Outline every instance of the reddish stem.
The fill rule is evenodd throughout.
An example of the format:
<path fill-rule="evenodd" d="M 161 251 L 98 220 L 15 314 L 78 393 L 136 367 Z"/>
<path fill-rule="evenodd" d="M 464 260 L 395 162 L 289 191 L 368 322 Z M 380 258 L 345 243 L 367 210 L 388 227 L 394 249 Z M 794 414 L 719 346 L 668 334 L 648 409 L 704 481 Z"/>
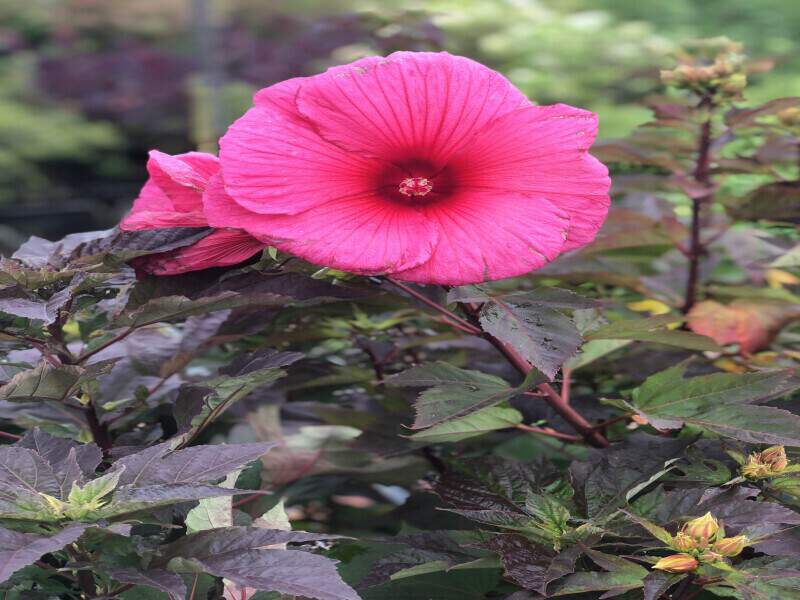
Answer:
<path fill-rule="evenodd" d="M 544 428 L 532 426 L 524 424 L 519 424 L 515 427 L 522 431 L 539 434 L 570 442 L 578 442 L 584 439 L 580 436 L 563 433 L 550 428 Z"/>
<path fill-rule="evenodd" d="M 690 243 L 688 251 L 689 266 L 688 270 L 684 304 L 681 309 L 684 314 L 688 313 L 696 302 L 701 258 L 705 252 L 705 244 L 701 241 L 702 218 L 703 207 L 713 199 L 713 192 L 709 192 L 701 196 L 692 198 L 692 208 L 690 236 Z M 704 188 L 708 188 L 711 184 L 710 172 L 712 135 L 711 128 L 712 122 L 709 116 L 701 125 L 698 139 L 697 160 L 693 175 L 693 179 Z M 713 101 L 710 97 L 704 96 L 698 105 L 698 109 L 713 109 Z"/>
<path fill-rule="evenodd" d="M 18 441 L 22 439 L 22 436 L 17 435 L 6 432 L 0 431 L 0 438 L 3 438 L 15 441 Z"/>
<path fill-rule="evenodd" d="M 562 370 L 562 377 L 561 398 L 565 404 L 570 404 L 571 382 L 571 369 L 564 367 Z"/>

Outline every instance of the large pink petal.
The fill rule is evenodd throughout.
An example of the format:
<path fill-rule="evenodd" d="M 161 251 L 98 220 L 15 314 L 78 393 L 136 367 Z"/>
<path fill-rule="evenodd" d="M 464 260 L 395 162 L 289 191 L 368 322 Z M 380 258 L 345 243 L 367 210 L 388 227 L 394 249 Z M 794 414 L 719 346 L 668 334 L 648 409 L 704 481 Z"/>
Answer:
<path fill-rule="evenodd" d="M 306 79 L 299 88 L 297 103 L 300 112 L 312 122 L 323 137 L 348 150 L 395 161 L 412 157 L 440 165 L 473 134 L 495 118 L 529 104 L 526 98 L 501 75 L 469 59 L 442 53 L 412 52 L 397 52 L 386 58 L 372 57 L 352 64 L 329 69 L 326 73 Z"/>
<path fill-rule="evenodd" d="M 169 252 L 141 257 L 132 261 L 134 267 L 148 273 L 156 275 L 172 275 L 215 267 L 235 265 L 245 260 L 260 252 L 266 245 L 243 231 L 229 230 L 219 230 L 213 232 L 193 245 L 177 249 Z"/>
<path fill-rule="evenodd" d="M 133 206 L 132 211 L 120 222 L 120 229 L 127 231 L 177 227 L 202 227 L 207 225 L 206 219 L 202 212 L 176 212 L 170 200 L 153 181 L 149 180 L 143 187 Z"/>
<path fill-rule="evenodd" d="M 597 116 L 593 113 L 564 105 L 529 107 L 507 114 L 484 128 L 453 159 L 451 166 L 458 174 L 459 185 L 471 189 L 523 192 L 545 198 L 570 214 L 571 224 L 564 250 L 574 249 L 592 241 L 606 217 L 610 201 L 609 194 L 610 181 L 606 167 L 587 153 L 597 133 Z"/>
<path fill-rule="evenodd" d="M 460 285 L 517 276 L 540 268 L 559 255 L 569 227 L 569 215 L 544 198 L 511 192 L 467 191 L 450 199 L 425 206 L 425 215 L 439 229 L 439 241 L 430 259 L 423 265 L 394 274 L 396 279 L 421 283 Z"/>
<path fill-rule="evenodd" d="M 286 115 L 283 111 L 265 105 L 253 108 L 233 124 L 220 142 L 220 157 L 226 188 L 234 200 L 249 211 L 265 214 L 295 214 L 331 201 L 364 194 L 374 187 L 375 173 L 382 169 L 380 163 L 343 150 L 325 141 L 302 119 Z"/>
<path fill-rule="evenodd" d="M 283 81 L 258 91 L 254 97 L 254 104 L 260 107 L 279 111 L 285 115 L 298 118 L 302 118 L 297 109 L 296 99 L 299 92 L 300 86 L 309 78 L 302 77 L 298 77 Z"/>
<path fill-rule="evenodd" d="M 335 200 L 296 215 L 267 215 L 252 213 L 238 205 L 225 192 L 220 182 L 213 181 L 204 199 L 209 220 L 213 225 L 240 227 L 264 242 L 314 263 L 356 273 L 369 274 L 387 273 L 421 264 L 430 257 L 437 241 L 437 231 L 434 225 L 423 216 L 419 209 L 406 205 L 388 202 L 381 198 L 367 195 Z"/>
<path fill-rule="evenodd" d="M 182 212 L 190 212 L 202 210 L 201 196 L 210 177 L 219 170 L 218 159 L 214 156 L 206 153 L 194 152 L 173 156 L 154 150 L 150 154 L 147 167 L 151 180 L 161 189 L 171 202 L 175 210 Z"/>

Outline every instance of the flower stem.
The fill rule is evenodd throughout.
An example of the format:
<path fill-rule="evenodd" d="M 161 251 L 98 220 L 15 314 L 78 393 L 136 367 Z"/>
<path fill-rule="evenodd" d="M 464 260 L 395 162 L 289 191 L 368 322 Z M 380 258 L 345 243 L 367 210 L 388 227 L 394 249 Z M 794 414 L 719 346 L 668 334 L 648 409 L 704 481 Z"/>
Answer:
<path fill-rule="evenodd" d="M 713 192 L 709 192 L 703 195 L 692 198 L 692 208 L 690 236 L 690 244 L 687 252 L 689 263 L 684 303 L 681 310 L 685 314 L 689 312 L 696 302 L 699 278 L 700 262 L 705 252 L 705 246 L 701 239 L 702 219 L 703 207 L 713 200 Z M 712 121 L 710 116 L 702 123 L 698 137 L 697 160 L 693 174 L 693 180 L 707 189 L 711 183 L 710 173 L 712 137 L 711 132 Z M 704 96 L 698 105 L 698 109 L 706 109 L 710 110 L 714 107 L 713 100 L 708 96 Z"/>
<path fill-rule="evenodd" d="M 456 315 L 443 306 L 418 292 L 409 286 L 388 277 L 384 279 L 408 295 L 443 315 L 447 318 L 448 324 L 460 330 L 460 331 L 474 335 L 480 335 L 482 330 L 469 322 Z"/>

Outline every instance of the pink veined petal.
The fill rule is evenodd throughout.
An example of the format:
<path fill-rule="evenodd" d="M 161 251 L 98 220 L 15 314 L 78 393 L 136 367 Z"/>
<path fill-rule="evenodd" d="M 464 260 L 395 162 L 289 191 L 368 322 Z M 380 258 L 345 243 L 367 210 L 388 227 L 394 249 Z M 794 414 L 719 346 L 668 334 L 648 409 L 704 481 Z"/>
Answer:
<path fill-rule="evenodd" d="M 469 59 L 444 53 L 410 52 L 397 52 L 385 58 L 373 57 L 348 65 L 333 68 L 303 82 L 297 95 L 298 110 L 313 123 L 322 137 L 348 150 L 389 160 L 404 159 L 413 151 L 416 159 L 441 164 L 477 131 L 497 117 L 531 103 L 503 76 Z"/>
<path fill-rule="evenodd" d="M 176 212 L 170 200 L 152 180 L 148 180 L 143 187 L 133 206 L 132 211 L 120 222 L 120 229 L 128 231 L 178 227 L 202 227 L 208 225 L 203 212 Z"/>
<path fill-rule="evenodd" d="M 424 210 L 427 218 L 436 224 L 439 231 L 439 240 L 431 259 L 417 267 L 396 273 L 392 276 L 398 280 L 449 285 L 461 285 L 521 275 L 542 267 L 560 254 L 569 226 L 569 215 L 544 198 L 512 192 L 475 191 L 470 190 L 445 201 L 427 205 Z"/>
<path fill-rule="evenodd" d="M 182 212 L 189 212 L 202 210 L 201 196 L 210 177 L 219 170 L 218 159 L 214 156 L 206 153 L 194 152 L 172 156 L 153 149 L 147 167 L 151 179 L 164 193 L 170 200 L 175 210 Z"/>
<path fill-rule="evenodd" d="M 609 193 L 610 181 L 606 167 L 586 152 L 597 135 L 597 116 L 593 113 L 564 105 L 525 108 L 508 114 L 483 128 L 453 159 L 452 166 L 459 174 L 459 185 L 469 189 L 521 192 L 545 198 L 569 214 L 571 223 L 564 251 L 580 247 L 592 241 L 607 215 L 610 202 Z"/>
<path fill-rule="evenodd" d="M 129 214 L 124 218 L 120 224 L 120 228 L 124 230 L 139 229 L 149 229 L 146 221 L 139 217 L 139 213 L 161 213 L 168 214 L 174 212 L 171 201 L 163 192 L 152 180 L 148 180 L 144 185 L 135 201 Z"/>
<path fill-rule="evenodd" d="M 219 230 L 213 232 L 196 243 L 192 245 L 164 253 L 145 256 L 135 259 L 131 262 L 135 268 L 154 275 L 173 275 L 210 268 L 234 265 L 246 260 L 261 251 L 266 245 L 244 232 L 233 230 Z"/>
<path fill-rule="evenodd" d="M 208 222 L 209 226 L 217 228 L 232 228 L 243 229 L 250 226 L 263 217 L 268 220 L 266 216 L 249 211 L 240 205 L 227 193 L 221 171 L 212 177 L 203 196 L 203 205 L 204 215 Z"/>
<path fill-rule="evenodd" d="M 178 212 L 139 211 L 130 213 L 120 224 L 120 229 L 127 231 L 183 227 L 203 227 L 207 226 L 207 220 L 205 214 L 201 212 L 182 213 Z"/>
<path fill-rule="evenodd" d="M 421 264 L 429 258 L 436 244 L 437 232 L 435 225 L 428 220 L 414 207 L 390 202 L 369 195 L 335 200 L 296 215 L 265 215 L 242 212 L 225 194 L 208 194 L 206 198 L 207 209 L 213 221 L 222 217 L 227 206 L 234 205 L 229 222 L 243 228 L 264 243 L 300 257 L 312 263 L 361 274 L 376 274 L 387 273 Z"/>
<path fill-rule="evenodd" d="M 303 77 L 297 77 L 277 83 L 266 88 L 259 90 L 254 96 L 253 100 L 255 105 L 264 108 L 281 112 L 287 116 L 302 118 L 297 110 L 296 100 L 300 87 L 309 78 Z"/>
<path fill-rule="evenodd" d="M 231 126 L 220 142 L 220 159 L 227 191 L 241 206 L 250 211 L 263 214 L 295 214 L 334 200 L 365 194 L 374 187 L 374 174 L 382 169 L 381 163 L 344 151 L 322 139 L 304 120 L 286 115 L 279 110 L 258 106 L 251 109 Z"/>

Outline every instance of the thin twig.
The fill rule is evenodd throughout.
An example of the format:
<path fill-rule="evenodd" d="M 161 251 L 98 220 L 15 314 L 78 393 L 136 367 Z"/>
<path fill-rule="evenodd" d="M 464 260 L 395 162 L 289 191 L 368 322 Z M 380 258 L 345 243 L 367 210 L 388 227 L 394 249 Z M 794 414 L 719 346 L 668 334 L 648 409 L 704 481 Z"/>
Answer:
<path fill-rule="evenodd" d="M 575 442 L 579 442 L 583 440 L 581 436 L 563 433 L 550 428 L 537 427 L 524 424 L 519 424 L 515 427 L 522 431 L 543 435 L 566 441 Z"/>
<path fill-rule="evenodd" d="M 95 408 L 94 403 L 90 401 L 86 406 L 84 410 L 87 423 L 94 442 L 99 446 L 103 453 L 104 458 L 108 458 L 111 449 L 113 445 L 112 437 L 106 424 L 101 423 Z"/>
<path fill-rule="evenodd" d="M 2 431 L 0 431 L 0 438 L 3 438 L 15 441 L 18 441 L 22 439 L 22 436 Z"/>
<path fill-rule="evenodd" d="M 197 589 L 199 576 L 199 573 L 195 573 L 194 580 L 187 600 L 194 600 Z"/>
<path fill-rule="evenodd" d="M 562 375 L 561 398 L 565 404 L 569 405 L 570 401 L 571 383 L 571 369 L 564 367 L 562 369 Z"/>
<path fill-rule="evenodd" d="M 93 356 L 100 352 L 124 339 L 138 329 L 136 327 L 132 326 L 111 339 L 95 348 L 79 356 L 76 361 L 79 365 L 83 363 Z"/>
<path fill-rule="evenodd" d="M 456 315 L 443 306 L 421 294 L 409 286 L 388 277 L 385 280 L 425 305 L 445 316 L 447 320 L 458 325 L 460 330 L 467 332 L 473 335 L 482 335 L 482 330 L 469 322 Z"/>

